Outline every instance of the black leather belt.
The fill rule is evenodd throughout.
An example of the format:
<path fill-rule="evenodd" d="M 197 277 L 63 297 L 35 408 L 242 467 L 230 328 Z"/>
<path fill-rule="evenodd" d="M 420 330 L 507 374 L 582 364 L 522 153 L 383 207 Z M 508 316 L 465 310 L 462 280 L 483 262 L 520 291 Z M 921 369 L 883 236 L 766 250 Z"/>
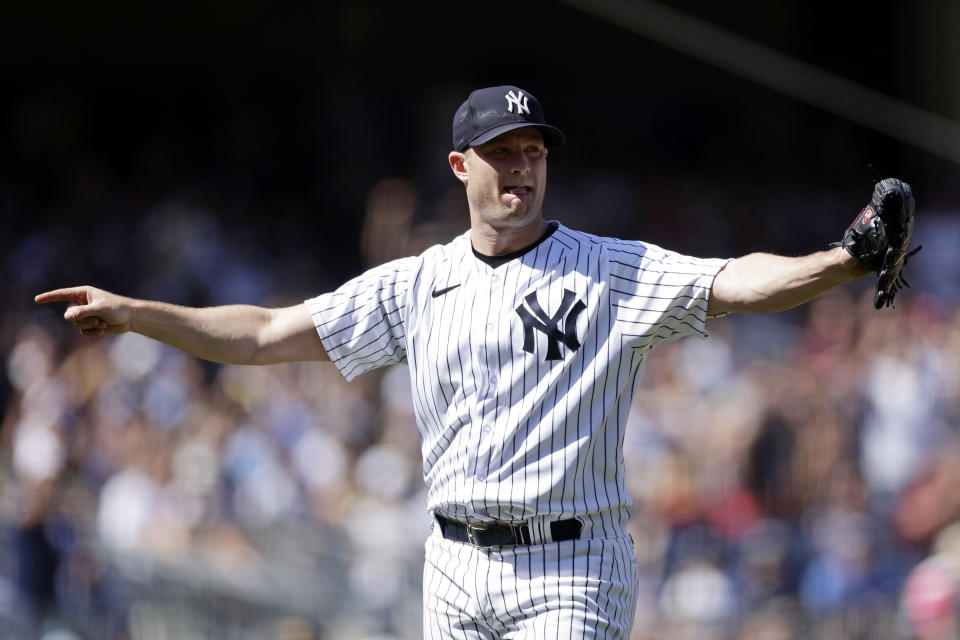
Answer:
<path fill-rule="evenodd" d="M 436 515 L 443 538 L 466 543 L 482 548 L 488 548 L 515 545 L 521 545 L 528 546 L 533 544 L 527 524 L 514 525 L 503 523 L 463 523 Z M 550 522 L 551 535 L 554 542 L 579 539 L 583 523 L 575 518 Z"/>

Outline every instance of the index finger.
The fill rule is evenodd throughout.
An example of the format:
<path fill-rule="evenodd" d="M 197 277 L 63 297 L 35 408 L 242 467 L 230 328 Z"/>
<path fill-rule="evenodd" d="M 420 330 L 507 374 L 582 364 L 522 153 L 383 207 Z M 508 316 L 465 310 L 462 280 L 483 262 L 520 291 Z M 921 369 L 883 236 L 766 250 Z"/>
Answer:
<path fill-rule="evenodd" d="M 44 304 L 52 302 L 64 302 L 83 303 L 87 302 L 87 291 L 86 287 L 69 287 L 50 291 L 39 294 L 35 296 L 35 302 L 39 304 Z"/>

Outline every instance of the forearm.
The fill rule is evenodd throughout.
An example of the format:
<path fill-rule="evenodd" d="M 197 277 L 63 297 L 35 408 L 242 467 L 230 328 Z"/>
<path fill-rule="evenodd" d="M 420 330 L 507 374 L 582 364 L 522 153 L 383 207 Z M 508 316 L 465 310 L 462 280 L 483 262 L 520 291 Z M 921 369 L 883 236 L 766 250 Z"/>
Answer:
<path fill-rule="evenodd" d="M 204 308 L 191 308 L 155 301 L 133 300 L 131 304 L 132 309 L 130 330 L 172 346 L 194 356 L 215 362 L 229 364 L 253 364 L 258 362 L 258 355 L 263 346 L 270 343 L 269 333 L 275 310 L 247 305 L 233 305 Z"/>
<path fill-rule="evenodd" d="M 34 297 L 37 303 L 69 302 L 64 319 L 72 323 L 83 335 L 92 337 L 133 331 L 175 347 L 191 355 L 216 362 L 234 364 L 258 364 L 329 359 L 305 303 L 286 308 L 270 309 L 247 305 L 234 305 L 204 308 L 184 307 L 167 303 L 133 299 L 85 285 L 44 292 Z"/>
<path fill-rule="evenodd" d="M 861 267 L 853 257 L 841 247 L 800 257 L 793 258 L 760 253 L 752 254 L 730 261 L 716 277 L 711 294 L 708 313 L 713 315 L 730 312 L 770 313 L 788 309 L 808 301 L 840 285 L 870 273 Z"/>

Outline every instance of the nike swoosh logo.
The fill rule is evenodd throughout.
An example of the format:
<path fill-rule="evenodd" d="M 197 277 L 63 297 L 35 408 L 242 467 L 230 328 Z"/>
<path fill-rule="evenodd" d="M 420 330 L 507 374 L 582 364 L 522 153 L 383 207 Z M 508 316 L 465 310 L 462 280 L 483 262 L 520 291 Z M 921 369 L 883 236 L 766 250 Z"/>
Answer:
<path fill-rule="evenodd" d="M 431 296 L 434 298 L 441 296 L 458 287 L 462 285 L 457 284 L 443 289 L 435 290 L 431 292 Z"/>

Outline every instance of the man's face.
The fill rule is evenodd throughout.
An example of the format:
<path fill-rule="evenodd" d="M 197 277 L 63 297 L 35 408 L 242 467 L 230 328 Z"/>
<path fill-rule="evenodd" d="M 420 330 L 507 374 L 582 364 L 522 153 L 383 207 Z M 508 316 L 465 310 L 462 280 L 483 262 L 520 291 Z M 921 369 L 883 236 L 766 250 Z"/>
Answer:
<path fill-rule="evenodd" d="M 493 227 L 515 227 L 527 225 L 537 220 L 541 215 L 546 183 L 546 159 L 548 152 L 544 145 L 543 137 L 536 129 L 525 127 L 507 132 L 484 144 L 467 149 L 463 154 L 451 153 L 451 164 L 458 178 L 465 183 L 472 216 L 478 216 Z M 461 167 L 458 171 L 458 160 L 462 160 Z"/>

